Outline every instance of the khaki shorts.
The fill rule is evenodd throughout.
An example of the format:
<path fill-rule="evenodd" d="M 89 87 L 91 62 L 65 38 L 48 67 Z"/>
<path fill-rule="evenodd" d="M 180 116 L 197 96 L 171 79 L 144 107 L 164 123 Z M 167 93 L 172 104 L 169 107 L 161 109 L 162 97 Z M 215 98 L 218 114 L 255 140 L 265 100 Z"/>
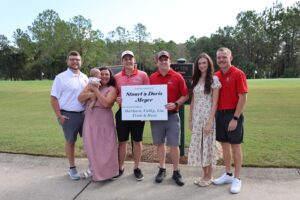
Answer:
<path fill-rule="evenodd" d="M 168 113 L 168 120 L 166 121 L 150 121 L 151 127 L 153 142 L 153 144 L 157 145 L 158 144 L 163 144 L 166 142 L 167 145 L 172 146 L 179 146 L 180 144 L 180 137 L 181 133 L 180 122 L 180 118 L 178 113 Z"/>

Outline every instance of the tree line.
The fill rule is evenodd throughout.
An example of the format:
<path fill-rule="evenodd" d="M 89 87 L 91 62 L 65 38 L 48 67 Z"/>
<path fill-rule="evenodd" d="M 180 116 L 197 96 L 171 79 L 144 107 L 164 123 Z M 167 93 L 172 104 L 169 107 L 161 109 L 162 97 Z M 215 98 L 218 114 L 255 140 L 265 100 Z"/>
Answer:
<path fill-rule="evenodd" d="M 76 50 L 80 52 L 84 61 L 82 69 L 86 74 L 91 67 L 107 65 L 111 66 L 120 65 L 120 53 L 127 48 L 135 52 L 138 67 L 149 73 L 155 70 L 154 54 L 162 49 L 171 52 L 173 63 L 178 58 L 183 58 L 192 63 L 201 52 L 206 52 L 214 59 L 217 48 L 224 46 L 230 48 L 233 52 L 234 57 L 233 64 L 244 70 L 248 78 L 300 77 L 300 1 L 295 2 L 291 7 L 285 7 L 276 1 L 273 6 L 260 13 L 253 11 L 244 11 L 239 13 L 236 18 L 237 22 L 235 26 L 227 26 L 221 27 L 208 37 L 201 37 L 191 36 L 184 44 L 178 44 L 171 40 L 165 41 L 159 38 L 150 41 L 150 34 L 144 24 L 137 23 L 131 31 L 119 26 L 105 36 L 99 29 L 93 29 L 91 20 L 87 19 L 80 15 L 74 17 L 67 21 L 62 20 L 54 10 L 46 10 L 39 14 L 32 24 L 25 30 L 17 29 L 13 35 L 13 42 L 9 41 L 5 35 L 0 34 L 0 79 L 13 80 L 53 79 L 57 74 L 65 69 L 66 54 L 71 50 Z"/>

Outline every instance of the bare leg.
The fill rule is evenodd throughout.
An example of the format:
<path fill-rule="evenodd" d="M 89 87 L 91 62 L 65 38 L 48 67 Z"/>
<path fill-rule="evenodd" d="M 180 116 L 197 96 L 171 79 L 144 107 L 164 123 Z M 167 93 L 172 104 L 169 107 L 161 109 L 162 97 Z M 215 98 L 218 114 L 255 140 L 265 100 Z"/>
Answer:
<path fill-rule="evenodd" d="M 166 152 L 166 149 L 165 144 L 160 144 L 156 145 L 157 147 L 157 152 L 159 160 L 160 168 L 164 168 L 165 169 Z"/>
<path fill-rule="evenodd" d="M 118 154 L 119 168 L 119 169 L 123 169 L 124 167 L 124 162 L 126 157 L 127 151 L 127 141 L 123 142 L 119 142 Z"/>
<path fill-rule="evenodd" d="M 211 180 L 212 178 L 212 166 L 210 165 L 205 167 L 206 172 L 205 176 L 205 180 Z"/>
<path fill-rule="evenodd" d="M 170 152 L 172 160 L 174 172 L 175 171 L 179 170 L 179 147 L 177 146 L 170 146 Z"/>
<path fill-rule="evenodd" d="M 71 143 L 66 141 L 65 144 L 65 150 L 66 156 L 69 162 L 70 167 L 74 167 L 75 165 L 75 143 Z"/>
<path fill-rule="evenodd" d="M 206 167 L 202 167 L 202 172 L 203 170 L 202 174 L 203 172 L 201 179 L 204 180 L 206 179 L 207 175 L 207 168 Z"/>
<path fill-rule="evenodd" d="M 138 142 L 134 141 L 133 144 L 134 160 L 134 169 L 138 168 L 141 158 L 142 150 L 142 142 Z"/>
<path fill-rule="evenodd" d="M 234 163 L 235 169 L 235 170 L 234 174 L 236 178 L 240 178 L 240 174 L 242 165 L 242 154 L 241 145 L 239 144 L 232 144 L 231 146 L 232 150 Z"/>
<path fill-rule="evenodd" d="M 226 172 L 229 173 L 231 172 L 231 155 L 230 144 L 228 143 L 222 143 L 223 156 L 225 167 Z"/>

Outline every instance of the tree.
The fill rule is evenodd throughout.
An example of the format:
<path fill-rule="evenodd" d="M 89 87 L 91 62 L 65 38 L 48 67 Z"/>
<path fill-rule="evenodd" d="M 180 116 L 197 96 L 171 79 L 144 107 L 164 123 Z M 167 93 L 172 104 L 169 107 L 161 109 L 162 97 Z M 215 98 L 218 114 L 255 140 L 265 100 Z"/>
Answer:
<path fill-rule="evenodd" d="M 0 77 L 3 78 L 7 78 L 8 76 L 8 71 L 11 64 L 9 58 L 10 58 L 12 53 L 10 48 L 9 45 L 10 42 L 5 35 L 0 35 Z"/>
<path fill-rule="evenodd" d="M 0 35 L 0 77 L 13 80 L 22 79 L 36 79 L 41 77 L 41 73 L 45 73 L 45 78 L 53 79 L 55 75 L 66 69 L 65 56 L 71 50 L 76 50 L 80 52 L 84 61 L 82 70 L 87 73 L 91 67 L 105 65 L 120 65 L 120 53 L 126 49 L 134 51 L 138 67 L 149 72 L 155 70 L 154 55 L 164 49 L 170 52 L 174 63 L 179 58 L 186 58 L 188 62 L 193 62 L 200 53 L 207 52 L 215 61 L 215 52 L 219 47 L 224 46 L 232 49 L 234 58 L 233 64 L 245 71 L 249 77 L 253 77 L 253 73 L 257 71 L 256 77 L 294 77 L 300 75 L 300 2 L 298 1 L 292 6 L 285 8 L 276 1 L 271 8 L 266 8 L 261 14 L 254 11 L 242 11 L 237 16 L 237 22 L 235 26 L 227 26 L 221 27 L 208 37 L 199 37 L 192 36 L 183 44 L 177 44 L 173 41 L 165 41 L 160 38 L 150 41 L 150 34 L 147 30 L 145 25 L 139 23 L 134 26 L 133 30 L 129 31 L 119 25 L 104 38 L 100 30 L 92 28 L 92 21 L 80 15 L 74 17 L 67 21 L 61 20 L 54 10 L 46 10 L 39 14 L 27 30 L 18 29 L 13 33 L 14 45 L 10 46 L 10 42 L 4 35 Z"/>
<path fill-rule="evenodd" d="M 117 41 L 123 44 L 124 44 L 129 41 L 130 34 L 129 31 L 128 31 L 123 27 L 119 26 L 117 27 L 116 28 L 116 29 L 110 32 L 109 32 L 108 36 L 109 35 L 108 39 L 111 41 Z"/>
<path fill-rule="evenodd" d="M 249 11 L 245 12 L 242 12 L 238 14 L 237 19 L 238 22 L 236 26 L 236 31 L 237 33 L 235 35 L 238 43 L 241 48 L 239 49 L 242 53 L 242 58 L 255 63 L 259 60 L 258 55 L 258 51 L 260 47 L 260 45 L 263 41 L 262 33 L 263 29 L 262 22 L 260 16 L 254 11 Z"/>
<path fill-rule="evenodd" d="M 59 43 L 62 41 L 58 41 L 56 37 L 57 25 L 61 21 L 58 14 L 53 10 L 46 10 L 41 13 L 38 16 L 34 21 L 31 26 L 28 27 L 32 37 L 32 41 L 35 43 L 35 47 L 34 64 L 30 66 L 32 66 L 32 72 L 35 78 L 40 78 L 43 72 L 46 76 L 50 76 L 53 62 L 55 57 L 59 57 L 57 54 L 63 43 Z"/>
<path fill-rule="evenodd" d="M 150 33 L 148 32 L 147 31 L 146 26 L 140 23 L 139 23 L 134 26 L 134 28 L 132 34 L 134 41 L 136 41 L 138 45 L 138 49 L 137 47 L 138 53 L 137 60 L 140 64 L 144 62 L 145 62 L 145 52 L 146 45 L 145 45 L 147 41 L 150 37 Z"/>
<path fill-rule="evenodd" d="M 35 54 L 35 46 L 30 37 L 28 33 L 23 32 L 21 29 L 17 29 L 14 33 L 13 36 L 16 45 L 20 51 L 24 52 L 24 53 L 28 58 L 33 60 L 33 58 Z"/>
<path fill-rule="evenodd" d="M 282 32 L 284 31 L 282 28 L 282 21 L 284 13 L 284 9 L 281 3 L 275 2 L 271 8 L 268 8 L 263 11 L 262 16 L 264 21 L 264 25 L 265 39 L 264 37 L 265 45 L 266 49 L 265 49 L 267 62 L 268 62 L 266 71 L 272 76 L 275 75 L 273 76 L 279 77 L 279 74 L 282 73 L 280 67 L 280 63 L 279 61 L 281 56 L 282 38 Z"/>
<path fill-rule="evenodd" d="M 92 28 L 92 24 L 90 19 L 85 19 L 83 16 L 79 15 L 72 18 L 68 25 L 70 29 L 72 34 L 71 49 L 77 50 L 80 52 L 82 56 L 84 61 L 83 65 L 84 71 L 87 71 L 94 66 L 95 66 L 99 56 L 94 52 L 99 52 L 99 50 L 103 50 L 103 48 L 99 49 L 95 49 L 98 47 L 99 43 L 103 37 L 103 35 L 100 30 L 93 30 Z"/>
<path fill-rule="evenodd" d="M 118 26 L 116 29 L 108 33 L 108 37 L 106 39 L 107 50 L 106 51 L 109 56 L 107 56 L 110 63 L 117 64 L 119 65 L 121 52 L 125 50 L 126 49 L 133 49 L 129 47 L 130 41 L 130 33 L 124 27 Z"/>
<path fill-rule="evenodd" d="M 3 35 L 0 35 L 0 73 L 0 77 L 6 79 L 14 80 L 23 79 L 26 74 L 24 68 L 26 57 L 24 53 L 20 51 L 16 48 L 11 46 L 9 46 L 10 41 Z"/>
<path fill-rule="evenodd" d="M 16 80 L 21 79 L 24 71 L 23 68 L 25 60 L 25 58 L 24 54 L 20 53 L 16 48 L 9 46 L 10 41 L 4 35 L 0 35 L 0 71 L 1 77 L 5 79 Z"/>
<path fill-rule="evenodd" d="M 197 39 L 193 36 L 193 38 L 192 36 L 188 42 L 187 40 L 187 48 L 189 52 L 190 56 L 190 62 L 194 62 L 199 55 L 200 54 L 203 52 L 205 52 L 212 56 L 213 55 L 215 54 L 215 49 L 212 49 L 211 44 L 212 46 L 212 42 L 211 38 L 205 36 Z"/>
<path fill-rule="evenodd" d="M 9 41 L 5 35 L 1 34 L 0 35 L 0 50 L 4 50 L 2 49 L 6 47 L 9 46 L 10 41 Z"/>
<path fill-rule="evenodd" d="M 283 33 L 283 53 L 282 51 L 283 57 L 283 75 L 288 77 L 293 76 L 295 77 L 299 72 L 297 69 L 296 65 L 297 61 L 297 53 L 299 58 L 300 49 L 300 45 L 299 47 L 300 41 L 300 1 L 296 3 L 294 7 L 288 7 L 284 16 L 283 17 L 282 24 L 284 32 Z"/>

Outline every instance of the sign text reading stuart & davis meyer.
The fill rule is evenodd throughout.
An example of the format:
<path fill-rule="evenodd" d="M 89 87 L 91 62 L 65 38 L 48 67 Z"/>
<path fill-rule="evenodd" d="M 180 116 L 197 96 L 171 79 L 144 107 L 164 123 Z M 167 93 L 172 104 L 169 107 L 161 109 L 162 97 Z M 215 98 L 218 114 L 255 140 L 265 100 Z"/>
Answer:
<path fill-rule="evenodd" d="M 135 86 L 122 86 L 121 90 L 122 104 L 122 120 L 167 120 L 168 116 L 167 109 L 164 107 L 167 103 L 167 85 L 137 85 Z"/>

